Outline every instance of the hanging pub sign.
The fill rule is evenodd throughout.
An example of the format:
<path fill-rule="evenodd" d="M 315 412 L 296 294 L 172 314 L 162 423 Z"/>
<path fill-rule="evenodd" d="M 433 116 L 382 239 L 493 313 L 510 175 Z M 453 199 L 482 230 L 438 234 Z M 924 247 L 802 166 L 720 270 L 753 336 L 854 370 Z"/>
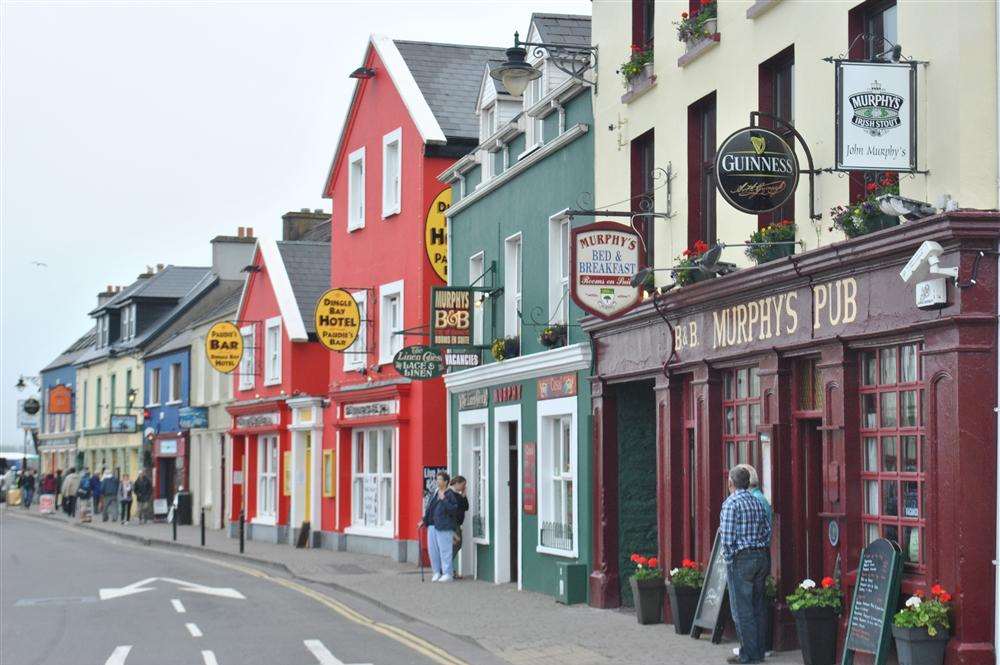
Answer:
<path fill-rule="evenodd" d="M 47 414 L 68 414 L 72 413 L 72 389 L 67 385 L 62 384 L 51 387 L 49 390 Z"/>
<path fill-rule="evenodd" d="M 837 170 L 916 171 L 916 63 L 860 62 L 837 60 L 836 65 L 836 166 Z"/>
<path fill-rule="evenodd" d="M 206 335 L 205 342 L 206 355 L 211 367 L 222 373 L 232 373 L 239 365 L 244 352 L 244 339 L 239 329 L 234 323 L 227 321 L 220 321 L 211 326 Z"/>
<path fill-rule="evenodd" d="M 411 345 L 403 348 L 394 355 L 393 362 L 394 367 L 402 376 L 417 380 L 425 380 L 435 378 L 444 374 L 446 367 L 443 353 L 438 349 L 423 345 Z"/>
<path fill-rule="evenodd" d="M 138 431 L 138 427 L 137 416 L 133 414 L 113 414 L 110 416 L 109 427 L 111 433 L 133 433 Z"/>
<path fill-rule="evenodd" d="M 349 292 L 340 288 L 334 288 L 325 292 L 317 302 L 315 310 L 315 326 L 318 338 L 322 345 L 331 351 L 343 351 L 350 347 L 357 339 L 361 328 L 361 318 L 359 306 L 353 295 Z"/>
<path fill-rule="evenodd" d="M 641 288 L 631 284 L 633 277 L 645 263 L 645 253 L 640 236 L 630 227 L 623 224 L 609 221 L 602 221 L 572 229 L 570 241 L 571 251 L 571 299 L 584 311 L 597 317 L 606 320 L 622 315 L 639 304 L 641 300 Z"/>
<path fill-rule="evenodd" d="M 717 187 L 725 200 L 736 209 L 749 214 L 758 214 L 768 212 L 784 205 L 794 194 L 799 179 L 799 163 L 794 151 L 782 137 L 772 131 L 758 127 L 748 127 L 736 131 L 724 140 L 717 153 L 715 167 Z"/>
<path fill-rule="evenodd" d="M 473 290 L 466 287 L 432 287 L 431 296 L 431 326 L 430 345 L 436 347 L 459 346 L 474 346 L 472 336 L 472 326 Z"/>
<path fill-rule="evenodd" d="M 447 282 L 447 258 L 448 254 L 447 233 L 447 222 L 445 213 L 452 203 L 452 190 L 450 186 L 441 191 L 433 201 L 427 213 L 425 224 L 425 249 L 427 257 L 436 274 L 443 280 Z"/>

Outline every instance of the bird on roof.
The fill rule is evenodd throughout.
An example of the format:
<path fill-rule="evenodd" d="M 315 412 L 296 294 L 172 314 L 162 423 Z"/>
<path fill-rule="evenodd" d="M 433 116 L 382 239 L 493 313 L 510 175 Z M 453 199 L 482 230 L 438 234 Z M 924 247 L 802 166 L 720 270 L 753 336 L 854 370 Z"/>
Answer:
<path fill-rule="evenodd" d="M 37 267 L 48 267 L 48 264 L 44 262 L 38 261 L 30 261 L 31 265 L 33 265 Z"/>

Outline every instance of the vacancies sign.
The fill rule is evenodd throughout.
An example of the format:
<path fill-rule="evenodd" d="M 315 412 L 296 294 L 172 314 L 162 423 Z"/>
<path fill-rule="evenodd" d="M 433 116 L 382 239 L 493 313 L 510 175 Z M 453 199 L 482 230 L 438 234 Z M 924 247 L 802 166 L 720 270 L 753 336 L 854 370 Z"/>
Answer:
<path fill-rule="evenodd" d="M 799 179 L 799 164 L 794 151 L 781 136 L 769 130 L 758 127 L 747 127 L 736 132 L 725 139 L 717 153 L 716 162 L 717 186 L 724 199 L 736 209 L 749 214 L 758 214 L 768 212 L 784 205 L 794 194 Z"/>
<path fill-rule="evenodd" d="M 916 171 L 916 63 L 895 63 L 836 61 L 837 170 Z"/>
<path fill-rule="evenodd" d="M 616 222 L 605 221 L 571 229 L 571 281 L 570 292 L 572 300 L 584 311 L 605 320 L 621 315 L 638 305 L 641 299 L 641 288 L 630 285 L 632 278 L 644 264 L 645 253 L 640 236 L 630 227 Z"/>

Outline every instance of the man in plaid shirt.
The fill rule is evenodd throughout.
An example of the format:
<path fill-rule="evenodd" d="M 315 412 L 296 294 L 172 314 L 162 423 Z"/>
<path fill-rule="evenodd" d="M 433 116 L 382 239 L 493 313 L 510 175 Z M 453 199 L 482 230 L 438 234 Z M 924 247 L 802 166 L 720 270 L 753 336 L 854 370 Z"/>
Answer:
<path fill-rule="evenodd" d="M 764 661 L 765 615 L 765 583 L 770 570 L 770 555 L 771 525 L 764 505 L 749 492 L 751 474 L 741 465 L 729 470 L 729 495 L 722 505 L 719 529 L 723 558 L 727 566 L 727 579 L 731 609 L 741 643 L 740 654 L 727 659 L 731 663 L 759 663 Z"/>

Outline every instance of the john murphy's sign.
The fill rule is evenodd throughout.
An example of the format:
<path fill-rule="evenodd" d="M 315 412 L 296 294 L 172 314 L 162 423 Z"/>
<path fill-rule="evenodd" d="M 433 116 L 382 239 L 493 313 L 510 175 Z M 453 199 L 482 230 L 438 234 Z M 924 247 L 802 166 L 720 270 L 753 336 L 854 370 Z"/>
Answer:
<path fill-rule="evenodd" d="M 674 347 L 679 353 L 685 350 L 699 350 L 706 352 L 717 350 L 733 350 L 790 343 L 813 337 L 827 337 L 844 332 L 845 328 L 864 321 L 864 316 L 858 308 L 862 297 L 858 278 L 848 277 L 812 285 L 812 290 L 806 287 L 774 294 L 681 318 L 674 326 Z"/>

